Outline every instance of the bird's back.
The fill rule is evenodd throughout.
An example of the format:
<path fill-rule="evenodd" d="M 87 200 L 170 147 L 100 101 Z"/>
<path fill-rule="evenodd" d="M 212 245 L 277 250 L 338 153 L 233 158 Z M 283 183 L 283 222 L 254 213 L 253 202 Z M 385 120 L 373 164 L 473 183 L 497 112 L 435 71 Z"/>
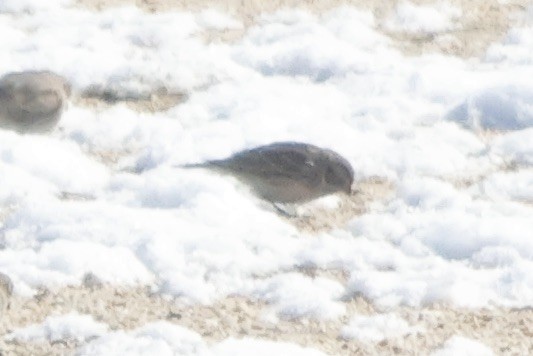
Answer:
<path fill-rule="evenodd" d="M 332 161 L 336 161 L 339 156 L 333 151 L 305 143 L 291 142 L 281 142 L 242 151 L 235 154 L 225 159 L 208 161 L 203 163 L 180 166 L 187 168 L 207 168 L 230 174 L 247 184 L 257 195 L 272 202 L 287 203 L 295 203 L 309 201 L 326 194 L 330 194 L 339 190 L 348 190 L 342 186 L 328 182 L 328 170 Z M 345 164 L 344 159 L 340 163 L 336 162 L 335 166 Z M 351 167 L 346 168 L 349 176 Z"/>
<path fill-rule="evenodd" d="M 265 199 L 273 202 L 290 203 L 305 201 L 313 199 L 319 194 L 317 187 L 321 184 L 322 176 L 320 169 L 316 164 L 316 158 L 313 154 L 316 146 L 306 144 L 290 143 L 277 143 L 240 152 L 226 159 L 206 162 L 205 166 L 229 173 L 246 183 L 256 194 Z"/>
<path fill-rule="evenodd" d="M 21 132 L 37 132 L 46 131 L 54 127 L 60 117 L 70 93 L 70 87 L 67 81 L 63 78 L 51 72 L 44 71 L 42 72 L 28 72 L 12 73 L 5 76 L 0 79 L 0 125 L 5 128 L 12 129 Z"/>
<path fill-rule="evenodd" d="M 240 152 L 226 159 L 210 161 L 206 164 L 239 174 L 266 177 L 283 177 L 291 179 L 302 179 L 313 180 L 317 178 L 316 157 L 312 154 L 318 149 L 314 146 L 307 144 L 287 142 L 288 143 L 276 143 Z"/>

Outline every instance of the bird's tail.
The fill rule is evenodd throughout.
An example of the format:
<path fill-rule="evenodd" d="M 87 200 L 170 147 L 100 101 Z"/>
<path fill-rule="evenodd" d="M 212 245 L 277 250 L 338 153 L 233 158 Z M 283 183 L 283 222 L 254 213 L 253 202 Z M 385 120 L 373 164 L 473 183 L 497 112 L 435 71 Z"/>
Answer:
<path fill-rule="evenodd" d="M 193 168 L 208 168 L 209 166 L 210 165 L 206 162 L 204 163 L 191 163 L 187 164 L 175 165 L 172 167 L 179 168 L 184 168 L 188 169 Z"/>
<path fill-rule="evenodd" d="M 212 161 L 208 161 L 199 163 L 192 163 L 177 165 L 173 166 L 176 168 L 195 169 L 201 168 L 199 169 L 223 169 L 224 167 L 223 162 L 225 161 L 221 160 L 210 160 Z"/>

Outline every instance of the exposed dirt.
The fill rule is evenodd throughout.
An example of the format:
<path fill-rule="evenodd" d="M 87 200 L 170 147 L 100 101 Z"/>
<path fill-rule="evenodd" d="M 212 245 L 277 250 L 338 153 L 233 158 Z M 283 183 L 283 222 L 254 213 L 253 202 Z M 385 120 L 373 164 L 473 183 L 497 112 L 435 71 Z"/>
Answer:
<path fill-rule="evenodd" d="M 270 13 L 283 8 L 301 8 L 320 14 L 342 5 L 352 5 L 362 9 L 372 11 L 376 19 L 378 29 L 390 37 L 396 46 L 408 54 L 417 55 L 422 53 L 437 52 L 464 57 L 480 56 L 490 44 L 502 37 L 511 25 L 517 25 L 520 19 L 512 14 L 522 11 L 530 4 L 530 0 L 512 0 L 508 1 L 486 0 L 447 0 L 446 3 L 450 3 L 462 10 L 462 14 L 457 21 L 457 29 L 446 33 L 431 35 L 426 35 L 392 32 L 387 30 L 384 24 L 401 0 L 327 0 L 321 1 L 275 0 L 268 1 L 260 0 L 225 0 L 221 1 L 211 0 L 78 0 L 77 5 L 96 10 L 101 10 L 111 7 L 126 5 L 135 5 L 149 12 L 159 12 L 173 10 L 200 11 L 211 7 L 227 13 L 239 19 L 245 27 L 241 30 L 223 31 L 209 33 L 206 38 L 210 40 L 237 40 L 245 33 L 247 28 L 253 25 L 262 14 Z M 431 4 L 439 2 L 435 0 L 411 0 L 415 4 Z"/>
<path fill-rule="evenodd" d="M 72 311 L 92 315 L 96 321 L 107 323 L 112 330 L 131 330 L 142 326 L 151 321 L 164 320 L 186 327 L 199 333 L 209 345 L 231 337 L 242 337 L 246 336 L 291 342 L 321 350 L 331 355 L 378 354 L 395 354 L 404 355 L 416 353 L 425 354 L 439 347 L 450 337 L 457 334 L 478 340 L 492 348 L 496 354 L 524 355 L 533 353 L 533 309 L 507 309 L 501 308 L 476 310 L 451 308 L 439 304 L 419 309 L 403 307 L 392 310 L 420 330 L 410 334 L 377 342 L 364 342 L 356 340 L 346 340 L 341 337 L 341 330 L 354 315 L 374 315 L 381 312 L 365 299 L 359 297 L 345 302 L 347 314 L 339 319 L 330 321 L 302 320 L 280 320 L 274 323 L 263 316 L 271 311 L 266 303 L 237 296 L 228 297 L 208 306 L 192 305 L 166 299 L 159 295 L 150 293 L 148 288 L 120 288 L 108 286 L 92 287 L 73 287 L 51 292 L 45 292 L 31 299 L 13 298 L 11 307 L 6 314 L 6 320 L 0 327 L 0 335 L 18 327 L 41 322 L 49 315 L 62 315 Z M 16 341 L 0 341 L 0 349 L 7 355 L 59 355 L 72 353 L 79 345 L 75 340 L 64 340 L 52 343 L 20 343 Z"/>
<path fill-rule="evenodd" d="M 150 293 L 148 288 L 129 288 L 87 285 L 83 287 L 70 287 L 55 291 L 46 291 L 33 298 L 11 297 L 11 308 L 6 311 L 0 324 L 0 336 L 19 327 L 42 322 L 47 316 L 64 314 L 74 310 L 93 315 L 96 320 L 107 323 L 113 330 L 130 330 L 156 320 L 166 320 L 184 326 L 201 334 L 208 343 L 215 343 L 229 337 L 251 336 L 273 340 L 282 340 L 316 348 L 332 355 L 377 354 L 426 354 L 439 347 L 450 337 L 457 334 L 478 340 L 490 347 L 496 354 L 515 355 L 533 354 L 533 310 L 501 308 L 485 309 L 464 309 L 442 305 L 419 308 L 400 307 L 392 310 L 422 331 L 401 337 L 389 339 L 376 343 L 344 340 L 340 336 L 340 330 L 353 315 L 372 315 L 380 312 L 372 304 L 361 298 L 345 301 L 347 312 L 340 320 L 321 322 L 314 320 L 280 320 L 276 324 L 263 317 L 271 308 L 263 302 L 236 296 L 227 297 L 209 306 L 183 304 L 178 300 L 169 300 L 159 295 Z M 510 16 L 516 12 L 524 11 L 530 0 L 497 1 L 493 0 L 452 0 L 448 1 L 463 10 L 456 30 L 441 34 L 420 36 L 415 34 L 386 31 L 384 24 L 398 2 L 394 0 L 338 0 L 316 1 L 284 0 L 223 0 L 78 0 L 76 6 L 82 6 L 97 11 L 113 6 L 136 5 L 149 12 L 176 10 L 198 11 L 215 7 L 240 19 L 245 27 L 241 30 L 223 31 L 211 31 L 203 37 L 208 41 L 235 41 L 242 37 L 246 30 L 255 23 L 261 14 L 275 11 L 284 7 L 302 7 L 319 14 L 338 6 L 348 4 L 374 12 L 378 29 L 391 38 L 392 42 L 406 54 L 441 53 L 467 58 L 481 56 L 490 44 L 501 38 L 511 26 L 519 25 L 519 16 Z M 377 179 L 359 183 L 359 193 L 344 200 L 337 211 L 315 211 L 310 215 L 291 218 L 291 222 L 304 231 L 318 232 L 341 226 L 351 217 L 363 213 L 370 203 L 387 198 L 394 190 L 390 183 Z M 163 91 L 144 98 L 118 98 L 105 94 L 85 94 L 74 103 L 99 110 L 124 101 L 134 110 L 146 112 L 164 111 L 187 99 L 182 93 L 167 93 Z M 72 353 L 79 345 L 74 339 L 51 343 L 31 343 L 5 342 L 0 339 L 0 355 L 62 355 Z M 347 283 L 344 271 L 307 269 L 299 271 L 310 276 L 321 276 Z M 413 0 L 416 4 L 436 2 L 429 0 Z"/>
<path fill-rule="evenodd" d="M 118 103 L 122 103 L 131 109 L 140 112 L 146 112 L 151 113 L 165 111 L 177 105 L 186 100 L 187 95 L 183 93 L 167 93 L 164 89 L 159 92 L 145 97 L 140 97 L 122 98 L 114 96 L 110 93 L 105 93 L 93 92 L 83 93 L 72 100 L 75 105 L 87 107 L 97 111 L 101 111 Z"/>
<path fill-rule="evenodd" d="M 318 208 L 313 208 L 309 209 L 303 214 L 290 217 L 285 217 L 289 222 L 296 226 L 299 230 L 312 233 L 317 233 L 330 230 L 334 228 L 340 228 L 345 225 L 348 221 L 360 215 L 364 214 L 372 203 L 382 201 L 394 195 L 394 188 L 391 182 L 378 177 L 373 177 L 355 183 L 353 192 L 350 196 L 340 195 L 341 201 L 339 207 L 334 209 Z"/>

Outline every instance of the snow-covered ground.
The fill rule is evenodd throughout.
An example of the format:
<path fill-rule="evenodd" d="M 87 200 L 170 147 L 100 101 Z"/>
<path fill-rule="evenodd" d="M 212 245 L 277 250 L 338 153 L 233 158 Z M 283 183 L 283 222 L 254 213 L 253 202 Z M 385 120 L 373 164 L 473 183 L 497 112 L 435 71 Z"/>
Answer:
<path fill-rule="evenodd" d="M 447 303 L 460 307 L 533 307 L 533 27 L 515 28 L 501 41 L 493 44 L 482 58 L 466 60 L 435 54 L 408 58 L 396 49 L 388 38 L 377 31 L 373 14 L 346 6 L 318 16 L 301 10 L 284 10 L 265 16 L 235 42 L 206 42 L 201 34 L 207 30 L 243 29 L 239 20 L 215 11 L 147 13 L 131 6 L 95 12 L 71 6 L 70 1 L 6 0 L 0 2 L 0 74 L 27 69 L 52 69 L 68 78 L 78 93 L 111 91 L 118 98 L 145 98 L 165 87 L 169 92 L 186 93 L 188 99 L 165 112 L 138 112 L 121 103 L 98 110 L 75 102 L 64 115 L 59 128 L 48 136 L 21 135 L 0 129 L 0 271 L 12 277 L 17 295 L 30 297 L 43 287 L 51 289 L 80 284 L 89 272 L 102 282 L 120 286 L 150 285 L 151 291 L 188 303 L 210 304 L 228 296 L 239 295 L 270 303 L 275 318 L 332 320 L 346 315 L 345 301 L 363 295 L 381 308 Z M 300 230 L 256 199 L 234 180 L 207 172 L 178 169 L 175 165 L 228 156 L 238 150 L 283 140 L 303 141 L 336 150 L 351 162 L 360 181 L 376 176 L 392 183 L 395 190 L 389 198 L 374 201 L 365 213 L 334 229 L 314 234 Z M 114 331 L 85 315 L 68 315 L 9 333 L 7 339 L 72 338 L 88 342 L 79 351 L 81 355 L 155 354 L 226 355 L 263 354 L 319 355 L 319 351 L 252 339 L 230 340 L 210 346 L 192 331 L 160 321 L 132 331 Z M 418 6 L 403 2 L 387 23 L 387 31 L 440 33 L 450 31 L 461 11 L 448 5 Z M 412 331 L 407 323 L 391 313 L 379 319 L 354 318 L 342 332 L 345 337 L 375 340 Z M 302 268 L 344 271 L 347 282 L 325 277 L 313 278 L 297 271 Z M 436 354 L 451 354 L 463 344 L 480 351 L 485 346 L 454 338 Z M 325 201 L 327 210 L 338 206 Z"/>

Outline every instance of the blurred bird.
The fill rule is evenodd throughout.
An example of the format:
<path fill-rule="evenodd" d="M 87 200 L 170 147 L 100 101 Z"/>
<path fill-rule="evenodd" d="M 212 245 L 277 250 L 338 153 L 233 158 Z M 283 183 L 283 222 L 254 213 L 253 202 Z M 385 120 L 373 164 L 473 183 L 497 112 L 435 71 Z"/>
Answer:
<path fill-rule="evenodd" d="M 239 152 L 228 158 L 220 160 L 213 160 L 202 163 L 182 165 L 183 168 L 206 168 L 233 175 L 238 179 L 252 188 L 253 192 L 260 197 L 273 203 L 289 204 L 306 202 L 322 196 L 338 192 L 344 192 L 350 195 L 354 177 L 353 169 L 348 161 L 332 150 L 320 148 L 310 144 L 291 142 L 282 142 L 267 145 Z"/>
<path fill-rule="evenodd" d="M 27 71 L 23 72 L 16 72 L 7 74 L 0 78 L 0 128 L 12 130 L 22 133 L 44 133 L 53 129 L 59 120 L 71 94 L 71 87 L 66 79 L 50 71 Z"/>
<path fill-rule="evenodd" d="M 10 303 L 10 298 L 12 294 L 13 289 L 13 285 L 10 279 L 6 274 L 0 273 L 0 319 L 5 311 L 8 307 Z"/>

